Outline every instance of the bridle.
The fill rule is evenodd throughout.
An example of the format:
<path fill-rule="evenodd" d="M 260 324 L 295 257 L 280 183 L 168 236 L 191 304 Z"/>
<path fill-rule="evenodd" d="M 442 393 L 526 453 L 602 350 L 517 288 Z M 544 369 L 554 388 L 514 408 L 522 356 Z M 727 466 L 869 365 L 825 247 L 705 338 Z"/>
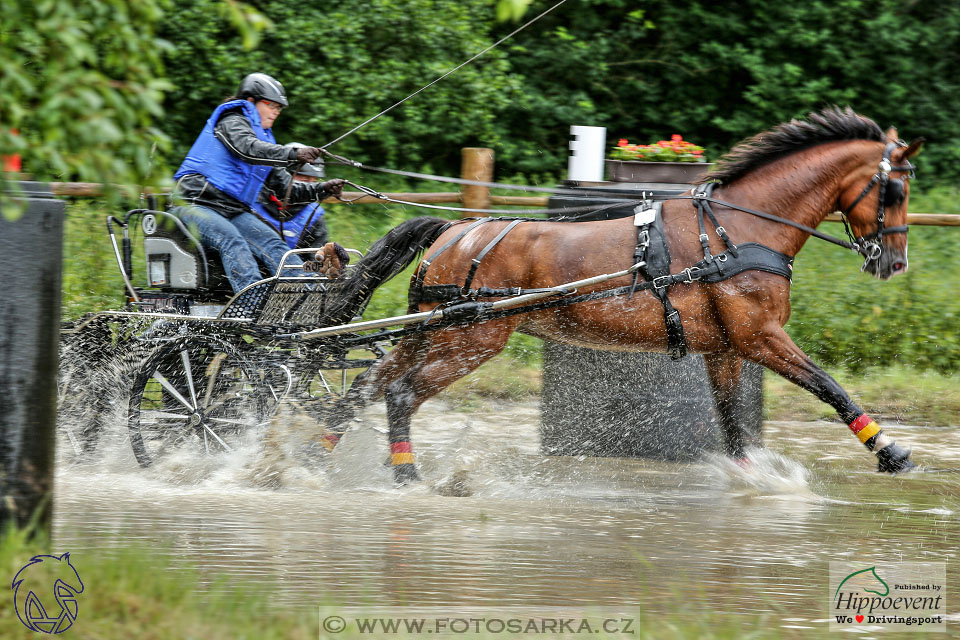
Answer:
<path fill-rule="evenodd" d="M 877 172 L 850 206 L 840 211 L 848 241 L 835 237 L 803 224 L 792 220 L 714 198 L 711 191 L 720 184 L 716 182 L 702 183 L 694 187 L 690 196 L 680 196 L 667 199 L 691 199 L 697 211 L 700 228 L 700 240 L 706 256 L 708 252 L 707 243 L 708 237 L 704 230 L 703 215 L 708 216 L 716 228 L 717 232 L 731 250 L 736 251 L 735 247 L 726 235 L 726 231 L 719 224 L 710 206 L 711 203 L 724 207 L 741 211 L 761 218 L 791 226 L 820 239 L 857 252 L 865 258 L 861 271 L 865 270 L 869 263 L 879 259 L 883 250 L 883 235 L 908 232 L 908 225 L 885 227 L 885 210 L 902 202 L 905 194 L 904 177 L 890 179 L 890 172 L 909 172 L 908 177 L 915 178 L 915 167 L 907 160 L 904 165 L 892 165 L 890 159 L 893 149 L 907 146 L 905 142 L 887 142 Z M 876 231 L 858 238 L 851 231 L 848 215 L 878 184 L 879 190 Z"/>
<path fill-rule="evenodd" d="M 890 172 L 910 172 L 906 177 L 915 178 L 915 167 L 906 159 L 904 165 L 892 165 L 890 159 L 892 151 L 898 147 L 907 147 L 903 141 L 886 143 L 882 159 L 878 166 L 878 170 L 856 199 L 845 209 L 840 210 L 841 218 L 847 236 L 852 244 L 856 245 L 858 252 L 866 258 L 860 271 L 865 269 L 869 262 L 879 260 L 883 250 L 883 236 L 887 234 L 908 232 L 908 225 L 885 227 L 885 209 L 896 205 L 903 201 L 905 190 L 904 177 L 890 178 Z M 856 238 L 852 233 L 848 218 L 851 211 L 878 185 L 877 229 L 873 233 Z"/>

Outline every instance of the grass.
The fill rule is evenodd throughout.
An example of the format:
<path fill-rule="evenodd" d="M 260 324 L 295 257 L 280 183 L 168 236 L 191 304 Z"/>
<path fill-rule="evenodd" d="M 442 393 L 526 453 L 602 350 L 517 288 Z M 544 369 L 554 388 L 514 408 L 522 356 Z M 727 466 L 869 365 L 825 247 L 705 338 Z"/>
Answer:
<path fill-rule="evenodd" d="M 917 425 L 960 426 L 960 373 L 945 374 L 932 371 L 919 371 L 899 365 L 884 369 L 871 369 L 861 373 L 833 367 L 827 370 L 867 413 L 881 421 Z M 542 373 L 539 363 L 525 364 L 509 357 L 500 356 L 491 360 L 449 387 L 438 397 L 457 404 L 462 409 L 483 408 L 483 400 L 520 401 L 536 401 L 541 391 Z M 834 409 L 808 392 L 769 371 L 764 372 L 764 419 L 805 421 L 838 419 Z"/>
<path fill-rule="evenodd" d="M 842 369 L 827 370 L 866 412 L 878 420 L 918 425 L 953 426 L 960 425 L 960 373 L 945 374 L 929 371 L 919 371 L 899 364 L 883 369 L 870 369 L 862 373 L 855 373 Z M 780 377 L 768 371 L 764 379 L 764 404 L 765 418 L 773 420 L 837 420 L 836 412 L 828 405 L 817 400 L 814 396 Z"/>
<path fill-rule="evenodd" d="M 82 639 L 137 638 L 141 640 L 185 640 L 189 639 L 226 640 L 289 638 L 317 638 L 316 617 L 272 611 L 260 588 L 253 584 L 241 585 L 239 591 L 225 588 L 226 578 L 215 578 L 212 587 L 203 588 L 200 571 L 175 567 L 155 551 L 130 547 L 103 552 L 93 551 L 71 554 L 71 561 L 84 584 L 83 593 L 78 597 L 79 613 L 74 625 L 66 632 L 67 637 Z M 7 531 L 0 543 L 0 571 L 11 578 L 35 555 L 52 553 L 49 541 L 42 539 L 30 540 L 23 531 Z M 0 598 L 0 637 L 7 639 L 38 637 L 36 633 L 23 626 L 15 614 L 13 597 Z"/>

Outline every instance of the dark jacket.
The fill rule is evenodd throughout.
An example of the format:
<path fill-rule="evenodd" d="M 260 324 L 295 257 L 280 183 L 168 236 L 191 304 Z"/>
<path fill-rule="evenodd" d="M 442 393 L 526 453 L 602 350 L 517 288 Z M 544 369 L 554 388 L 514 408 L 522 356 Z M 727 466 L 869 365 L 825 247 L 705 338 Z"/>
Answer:
<path fill-rule="evenodd" d="M 223 112 L 213 128 L 213 135 L 232 155 L 251 165 L 267 165 L 272 167 L 264 182 L 265 188 L 283 197 L 292 178 L 286 168 L 296 164 L 296 150 L 262 140 L 254 132 L 253 127 L 240 107 Z M 199 173 L 186 173 L 177 181 L 177 192 L 179 199 L 202 206 L 208 207 L 229 218 L 252 210 L 249 205 L 228 194 L 211 184 L 205 176 Z M 327 195 L 319 183 L 293 182 L 288 202 L 292 204 L 304 204 L 323 199 Z"/>

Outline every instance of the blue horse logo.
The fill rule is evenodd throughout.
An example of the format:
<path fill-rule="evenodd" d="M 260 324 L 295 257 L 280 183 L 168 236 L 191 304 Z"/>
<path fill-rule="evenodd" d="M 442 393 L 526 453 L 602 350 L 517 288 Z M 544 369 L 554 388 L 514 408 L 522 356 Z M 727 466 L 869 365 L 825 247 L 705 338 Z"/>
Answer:
<path fill-rule="evenodd" d="M 83 592 L 84 586 L 76 570 L 70 562 L 69 552 L 60 556 L 42 555 L 34 556 L 15 576 L 11 586 L 15 593 L 15 609 L 20 620 L 25 626 L 33 631 L 46 634 L 58 634 L 70 628 L 77 617 L 78 611 L 77 595 Z"/>

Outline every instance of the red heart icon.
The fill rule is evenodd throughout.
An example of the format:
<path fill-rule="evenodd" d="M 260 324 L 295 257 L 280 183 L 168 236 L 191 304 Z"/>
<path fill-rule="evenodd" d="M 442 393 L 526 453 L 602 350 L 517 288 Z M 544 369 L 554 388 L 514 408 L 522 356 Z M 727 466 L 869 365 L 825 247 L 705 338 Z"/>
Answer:
<path fill-rule="evenodd" d="M 862 623 L 863 619 L 864 621 L 864 616 L 862 615 L 858 615 L 854 617 L 858 623 Z"/>

